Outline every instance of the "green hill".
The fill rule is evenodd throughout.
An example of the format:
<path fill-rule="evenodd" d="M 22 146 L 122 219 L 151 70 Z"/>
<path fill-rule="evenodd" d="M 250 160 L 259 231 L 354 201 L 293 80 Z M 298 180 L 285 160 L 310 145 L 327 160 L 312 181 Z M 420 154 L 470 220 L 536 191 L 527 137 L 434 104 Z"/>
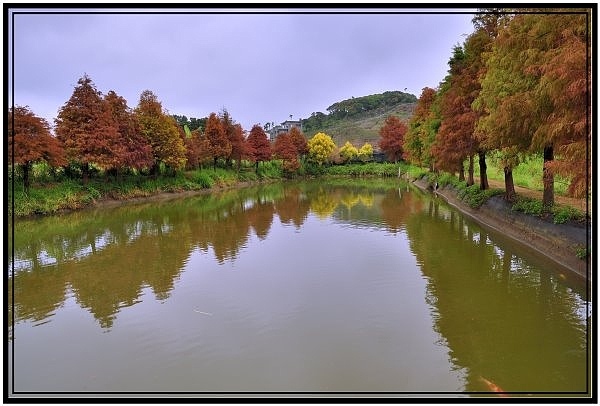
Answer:
<path fill-rule="evenodd" d="M 394 115 L 406 122 L 410 119 L 414 110 L 417 100 L 416 96 L 398 91 L 392 91 L 350 99 L 335 103 L 327 108 L 328 114 L 320 113 L 312 113 L 310 118 L 302 120 L 303 133 L 309 138 L 318 132 L 324 132 L 332 137 L 337 146 L 342 146 L 347 140 L 358 147 L 369 141 L 375 148 L 379 139 L 379 130 L 383 125 L 386 118 L 390 115 Z"/>

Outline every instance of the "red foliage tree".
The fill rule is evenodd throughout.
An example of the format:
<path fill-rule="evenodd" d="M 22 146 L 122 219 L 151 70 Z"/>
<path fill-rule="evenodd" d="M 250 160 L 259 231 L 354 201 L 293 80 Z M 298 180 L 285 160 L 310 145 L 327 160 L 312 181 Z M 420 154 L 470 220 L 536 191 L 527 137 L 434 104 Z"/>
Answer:
<path fill-rule="evenodd" d="M 93 163 L 104 169 L 108 169 L 118 166 L 124 153 L 124 149 L 120 139 L 117 127 L 111 116 L 110 111 L 100 92 L 95 87 L 92 80 L 85 74 L 78 82 L 71 97 L 60 110 L 55 120 L 57 137 L 64 145 L 68 159 L 81 165 L 83 180 L 87 184 L 89 172 L 89 165 Z"/>
<path fill-rule="evenodd" d="M 118 129 L 118 132 L 123 148 L 118 165 L 119 168 L 129 167 L 138 170 L 151 167 L 153 161 L 152 148 L 147 139 L 141 135 L 139 125 L 132 111 L 127 105 L 126 100 L 111 90 L 104 98 L 107 104 L 113 120 Z"/>
<path fill-rule="evenodd" d="M 283 167 L 286 172 L 293 172 L 299 168 L 300 164 L 298 160 L 298 154 L 294 143 L 289 133 L 281 133 L 276 137 L 273 147 L 273 151 L 275 156 L 279 159 L 283 160 Z"/>
<path fill-rule="evenodd" d="M 308 153 L 308 148 L 307 141 L 303 133 L 296 127 L 292 127 L 289 132 L 291 138 L 296 148 L 298 155 L 303 156 Z"/>
<path fill-rule="evenodd" d="M 225 157 L 228 167 L 231 163 L 234 159 L 237 163 L 239 171 L 242 157 L 245 155 L 245 140 L 243 131 L 241 125 L 235 123 L 228 111 L 224 109 L 220 115 L 221 124 L 226 135 L 230 149 L 228 155 Z"/>
<path fill-rule="evenodd" d="M 211 113 L 207 120 L 205 130 L 205 134 L 209 144 L 211 155 L 214 161 L 214 168 L 216 169 L 217 162 L 219 158 L 227 159 L 231 153 L 232 147 L 227 137 L 227 135 L 223 127 L 221 120 L 217 117 L 216 113 Z"/>
<path fill-rule="evenodd" d="M 267 161 L 271 159 L 272 153 L 271 145 L 263 128 L 258 125 L 254 125 L 251 130 L 247 140 L 249 159 L 256 164 L 256 172 L 258 172 L 258 168 L 259 162 Z"/>
<path fill-rule="evenodd" d="M 403 157 L 403 151 L 404 137 L 408 129 L 408 128 L 397 116 L 388 116 L 385 121 L 384 126 L 379 130 L 380 137 L 379 146 L 384 153 L 385 153 L 389 160 L 396 162 Z"/>
<path fill-rule="evenodd" d="M 34 163 L 44 161 L 53 166 L 58 166 L 65 165 L 64 150 L 59 141 L 50 134 L 49 125 L 45 119 L 38 117 L 27 107 L 16 106 L 14 109 L 10 107 L 8 117 L 8 125 L 9 157 L 13 158 L 8 160 L 13 164 L 21 167 L 23 171 L 23 179 L 25 191 L 29 190 L 30 184 L 29 175 L 31 168 Z"/>
<path fill-rule="evenodd" d="M 186 169 L 190 170 L 198 168 L 206 162 L 211 160 L 212 156 L 210 152 L 210 145 L 205 135 L 201 132 L 199 128 L 192 131 L 188 135 L 183 128 L 179 127 L 179 133 L 184 143 L 186 150 Z"/>
<path fill-rule="evenodd" d="M 463 161 L 469 156 L 469 172 L 468 185 L 474 184 L 472 156 L 476 153 L 485 153 L 474 133 L 476 124 L 481 114 L 477 112 L 471 107 L 481 88 L 480 81 L 480 75 L 483 65 L 481 57 L 482 53 L 491 40 L 484 30 L 479 30 L 469 36 L 465 42 L 464 48 L 457 45 L 449 62 L 450 68 L 449 74 L 442 85 L 439 95 L 440 99 L 442 123 L 436 135 L 432 151 L 437 167 L 452 172 L 459 172 L 461 181 L 464 179 Z M 480 173 L 481 189 L 488 189 L 486 172 Z"/>

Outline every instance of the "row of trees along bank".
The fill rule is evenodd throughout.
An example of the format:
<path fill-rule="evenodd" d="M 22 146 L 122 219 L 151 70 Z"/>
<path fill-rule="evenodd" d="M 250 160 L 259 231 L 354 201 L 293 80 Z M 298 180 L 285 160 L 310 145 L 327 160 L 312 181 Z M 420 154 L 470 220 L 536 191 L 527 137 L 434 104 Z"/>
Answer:
<path fill-rule="evenodd" d="M 449 60 L 449 72 L 436 89 L 425 87 L 421 94 L 402 143 L 402 157 L 418 165 L 459 174 L 461 181 L 465 179 L 465 165 L 468 173 L 467 184 L 473 184 L 473 161 L 476 156 L 479 160 L 481 189 L 488 189 L 485 155 L 493 151 L 500 156 L 505 178 L 506 198 L 512 200 L 516 197 L 511 171 L 529 154 L 543 154 L 543 206 L 550 209 L 554 202 L 554 173 L 570 179 L 568 194 L 575 197 L 585 197 L 589 194 L 591 171 L 589 146 L 592 132 L 588 120 L 591 97 L 590 38 L 591 9 L 547 9 L 483 9 L 473 18 L 474 30 L 461 45 L 456 45 Z"/>
<path fill-rule="evenodd" d="M 330 161 L 371 160 L 374 148 L 368 143 L 358 149 L 348 143 L 341 148 L 337 147 L 330 136 L 321 132 L 314 135 L 309 141 L 297 127 L 281 134 L 271 144 L 262 126 L 254 125 L 248 134 L 225 109 L 220 114 L 212 113 L 205 119 L 197 120 L 198 127 L 190 131 L 187 125 L 179 125 L 177 119 L 182 117 L 169 115 L 153 92 L 149 90 L 142 91 L 137 107 L 130 109 L 125 99 L 111 90 L 105 95 L 98 91 L 89 76 L 84 75 L 78 82 L 70 99 L 61 107 L 55 120 L 54 136 L 47 121 L 37 116 L 26 106 L 17 106 L 9 110 L 8 119 L 10 164 L 21 170 L 25 191 L 30 188 L 30 173 L 34 164 L 44 161 L 56 175 L 59 170 L 71 177 L 82 177 L 83 184 L 87 184 L 91 169 L 109 175 L 136 174 L 145 173 L 156 177 L 163 167 L 167 173 L 196 169 L 205 165 L 232 167 L 235 161 L 238 171 L 243 160 L 255 163 L 257 172 L 259 163 L 275 159 L 283 161 L 284 172 L 292 173 L 298 169 L 302 160 L 307 159 L 319 165 Z"/>

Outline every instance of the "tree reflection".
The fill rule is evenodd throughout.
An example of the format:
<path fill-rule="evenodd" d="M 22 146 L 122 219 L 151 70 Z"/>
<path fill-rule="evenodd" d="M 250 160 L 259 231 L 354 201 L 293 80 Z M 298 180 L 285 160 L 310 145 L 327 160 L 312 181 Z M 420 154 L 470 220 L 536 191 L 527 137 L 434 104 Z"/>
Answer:
<path fill-rule="evenodd" d="M 578 316 L 576 293 L 560 284 L 552 272 L 534 271 L 522 261 L 513 261 L 514 251 L 509 244 L 503 244 L 504 250 L 495 245 L 492 236 L 484 229 L 456 218 L 459 214 L 432 200 L 427 210 L 409 217 L 406 223 L 411 248 L 428 282 L 427 291 L 428 301 L 433 307 L 435 328 L 447 343 L 450 358 L 457 368 L 466 370 L 465 391 L 490 392 L 492 383 L 506 391 L 541 392 L 586 391 L 586 379 L 584 322 Z M 452 241 L 452 249 L 442 248 Z M 547 317 L 547 313 L 554 313 L 556 317 Z"/>
<path fill-rule="evenodd" d="M 311 212 L 318 218 L 347 223 L 357 219 L 369 227 L 381 227 L 392 233 L 406 232 L 412 251 L 427 281 L 426 299 L 431 306 L 435 328 L 446 344 L 453 364 L 466 373 L 465 391 L 487 391 L 486 379 L 509 391 L 581 390 L 580 382 L 585 383 L 585 326 L 577 312 L 577 293 L 561 284 L 554 274 L 534 272 L 522 258 L 518 248 L 508 244 L 494 244 L 496 236 L 468 221 L 436 199 L 391 183 L 387 188 L 309 183 L 290 183 L 269 185 L 214 194 L 94 211 L 85 211 L 63 216 L 16 222 L 14 229 L 15 273 L 9 277 L 9 305 L 8 323 L 26 320 L 36 323 L 48 322 L 71 293 L 79 306 L 90 312 L 102 328 L 111 329 L 121 308 L 138 304 L 144 289 L 150 289 L 159 301 L 167 300 L 193 252 L 212 257 L 220 264 L 235 260 L 243 254 L 253 233 L 261 240 L 268 237 L 276 213 L 283 224 L 292 224 L 299 229 L 307 223 Z M 548 369 L 557 371 L 548 379 Z"/>

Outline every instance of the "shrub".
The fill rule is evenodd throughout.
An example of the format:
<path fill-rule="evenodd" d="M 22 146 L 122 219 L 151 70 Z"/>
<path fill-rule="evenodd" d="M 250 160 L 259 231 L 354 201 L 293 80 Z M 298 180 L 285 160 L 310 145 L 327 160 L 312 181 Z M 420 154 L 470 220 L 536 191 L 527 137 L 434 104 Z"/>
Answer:
<path fill-rule="evenodd" d="M 588 247 L 581 245 L 579 245 L 575 248 L 576 252 L 576 256 L 577 258 L 582 260 L 587 258 L 588 257 L 590 253 L 590 249 Z"/>
<path fill-rule="evenodd" d="M 514 211 L 519 211 L 530 215 L 541 216 L 543 212 L 543 205 L 541 200 L 524 197 L 518 197 L 516 202 L 513 204 L 512 209 Z"/>
<path fill-rule="evenodd" d="M 212 187 L 214 182 L 213 180 L 206 171 L 200 170 L 192 173 L 191 180 L 202 188 L 207 189 L 205 188 L 210 188 Z"/>
<path fill-rule="evenodd" d="M 480 190 L 479 185 L 475 184 L 467 187 L 465 183 L 465 187 L 460 187 L 459 189 L 458 196 L 464 201 L 472 208 L 478 208 L 490 198 L 493 196 L 502 194 L 505 192 L 501 189 L 492 189 Z"/>
<path fill-rule="evenodd" d="M 555 224 L 563 224 L 570 220 L 581 221 L 585 219 L 585 214 L 579 210 L 576 209 L 570 206 L 555 205 L 552 210 L 553 216 L 553 220 Z"/>

